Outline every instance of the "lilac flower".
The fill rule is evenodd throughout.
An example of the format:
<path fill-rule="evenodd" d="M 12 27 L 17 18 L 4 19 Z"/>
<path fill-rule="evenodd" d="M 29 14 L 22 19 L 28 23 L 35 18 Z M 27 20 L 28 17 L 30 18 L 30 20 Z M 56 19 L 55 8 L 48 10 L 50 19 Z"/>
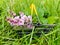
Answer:
<path fill-rule="evenodd" d="M 7 17 L 6 20 L 9 21 L 10 19 L 10 17 Z"/>
<path fill-rule="evenodd" d="M 16 15 L 16 13 L 13 13 L 14 18 Z"/>
<path fill-rule="evenodd" d="M 17 14 L 12 11 L 8 12 L 13 16 L 17 16 L 15 15 Z"/>
<path fill-rule="evenodd" d="M 33 27 L 33 25 L 32 24 L 28 24 L 27 27 L 28 28 L 32 29 Z"/>
<path fill-rule="evenodd" d="M 10 23 L 12 19 L 13 18 L 7 17 L 6 21 L 7 19 L 7 23 L 8 21 Z"/>
<path fill-rule="evenodd" d="M 33 28 L 32 21 L 32 16 L 28 16 L 24 15 L 24 13 L 23 12 L 19 12 L 20 16 L 16 16 L 17 15 L 13 13 L 15 12 L 10 12 L 14 14 L 13 16 L 14 16 L 13 18 L 9 17 L 7 17 L 7 22 L 11 24 L 9 25 L 16 26 L 24 26 L 28 28 Z"/>
<path fill-rule="evenodd" d="M 23 22 L 28 22 L 28 17 L 25 15 L 20 18 L 23 20 L 25 21 Z"/>
<path fill-rule="evenodd" d="M 18 24 L 19 26 L 24 25 L 24 20 L 20 19 L 19 20 Z"/>
<path fill-rule="evenodd" d="M 31 23 L 32 23 L 32 16 L 28 16 L 28 22 Z"/>
<path fill-rule="evenodd" d="M 19 12 L 19 13 L 21 17 L 25 15 L 24 14 L 23 12 Z"/>
<path fill-rule="evenodd" d="M 13 18 L 17 20 L 19 19 L 19 16 L 17 16 L 15 17 Z"/>
<path fill-rule="evenodd" d="M 18 20 L 12 19 L 10 22 L 10 24 L 14 25 L 18 25 Z"/>
<path fill-rule="evenodd" d="M 12 18 L 7 18 L 7 22 L 8 22 L 12 25 L 16 25 L 17 20 L 15 20 Z"/>
<path fill-rule="evenodd" d="M 11 17 L 9 20 L 7 20 L 10 24 L 12 27 L 14 25 L 14 21 Z"/>

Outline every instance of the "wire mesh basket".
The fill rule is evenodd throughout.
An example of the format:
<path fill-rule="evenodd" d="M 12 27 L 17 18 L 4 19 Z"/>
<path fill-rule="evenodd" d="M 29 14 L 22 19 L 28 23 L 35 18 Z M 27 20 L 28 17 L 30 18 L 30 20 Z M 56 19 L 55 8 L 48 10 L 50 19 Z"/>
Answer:
<path fill-rule="evenodd" d="M 42 32 L 45 34 L 46 34 L 52 30 L 56 25 L 57 24 L 43 24 L 37 23 L 33 23 L 34 27 L 35 27 L 34 30 L 34 34 L 35 36 L 39 36 L 43 33 Z M 34 29 L 24 28 L 23 27 L 15 31 L 17 32 L 17 33 L 20 37 L 24 35 L 25 33 L 26 35 L 32 33 L 32 30 Z"/>

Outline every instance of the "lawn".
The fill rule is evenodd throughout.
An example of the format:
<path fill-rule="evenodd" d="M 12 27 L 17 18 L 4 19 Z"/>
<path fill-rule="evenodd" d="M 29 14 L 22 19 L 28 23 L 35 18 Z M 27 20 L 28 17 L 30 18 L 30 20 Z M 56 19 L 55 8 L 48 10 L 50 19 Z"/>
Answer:
<path fill-rule="evenodd" d="M 0 45 L 60 45 L 60 0 L 0 0 Z M 20 15 L 19 12 L 23 12 L 25 16 L 28 16 L 26 17 L 31 16 L 32 18 L 32 24 L 36 23 L 36 24 L 31 27 L 33 28 L 29 28 L 27 29 L 25 25 L 21 26 L 17 26 L 15 23 L 15 26 L 11 25 L 10 22 L 7 21 L 7 17 L 10 17 L 11 19 L 14 18 L 13 14 L 17 14 L 15 15 L 18 16 Z M 15 13 L 12 14 L 8 12 L 12 11 Z M 30 17 L 29 21 L 31 19 Z M 53 26 L 54 24 L 56 26 Z M 38 26 L 35 25 L 37 24 Z M 51 24 L 52 26 L 50 26 Z M 41 26 L 42 25 L 44 26 Z"/>

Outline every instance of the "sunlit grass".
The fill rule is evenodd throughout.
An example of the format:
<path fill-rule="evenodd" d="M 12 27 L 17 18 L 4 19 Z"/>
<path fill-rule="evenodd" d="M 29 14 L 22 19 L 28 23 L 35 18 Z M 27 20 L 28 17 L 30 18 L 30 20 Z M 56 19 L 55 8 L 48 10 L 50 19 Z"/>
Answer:
<path fill-rule="evenodd" d="M 60 3 L 60 0 L 36 0 L 38 1 L 34 0 L 0 0 L 0 45 L 30 45 L 28 44 L 33 45 L 60 45 L 60 18 L 59 20 L 60 16 L 60 5 L 59 7 Z M 25 13 L 27 15 L 32 15 L 33 19 L 33 22 L 36 22 L 40 20 L 41 23 L 44 24 L 48 24 L 46 23 L 50 24 L 51 21 L 51 24 L 55 24 L 53 23 L 57 24 L 56 27 L 54 27 L 52 31 L 51 30 L 48 34 L 44 34 L 42 31 L 42 35 L 40 37 L 36 36 L 34 36 L 34 29 L 36 28 L 33 28 L 31 33 L 26 35 L 25 33 L 22 37 L 19 38 L 16 32 L 16 30 L 15 30 L 11 27 L 9 23 L 6 22 L 6 16 L 10 16 L 8 12 L 10 11 L 8 10 L 11 10 L 17 13 L 18 16 L 19 11 L 21 11 Z M 35 6 L 33 13 L 31 9 L 31 7 L 30 9 L 31 4 L 34 4 Z M 45 18 L 44 15 L 47 14 L 48 16 L 48 18 Z M 36 16 L 38 16 L 39 20 L 38 20 Z M 36 40 L 31 39 L 33 38 Z M 50 18 L 51 16 L 51 20 Z M 56 16 L 56 20 L 55 18 Z M 57 18 L 58 16 L 58 20 Z"/>

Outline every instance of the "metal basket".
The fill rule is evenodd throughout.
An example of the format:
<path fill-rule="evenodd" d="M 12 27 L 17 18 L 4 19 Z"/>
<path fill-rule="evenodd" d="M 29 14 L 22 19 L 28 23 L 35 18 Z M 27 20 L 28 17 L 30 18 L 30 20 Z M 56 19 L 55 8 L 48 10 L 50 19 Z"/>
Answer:
<path fill-rule="evenodd" d="M 55 24 L 42 24 L 38 23 L 37 25 L 37 23 L 33 23 L 33 24 L 35 27 L 34 31 L 34 35 L 40 36 L 42 33 L 42 32 L 46 34 L 49 32 L 51 31 L 49 30 L 51 30 L 57 25 Z M 21 28 L 18 30 L 16 30 L 17 34 L 21 37 L 22 35 L 26 34 L 26 35 L 31 33 L 32 31 L 32 29 L 25 28 Z"/>

